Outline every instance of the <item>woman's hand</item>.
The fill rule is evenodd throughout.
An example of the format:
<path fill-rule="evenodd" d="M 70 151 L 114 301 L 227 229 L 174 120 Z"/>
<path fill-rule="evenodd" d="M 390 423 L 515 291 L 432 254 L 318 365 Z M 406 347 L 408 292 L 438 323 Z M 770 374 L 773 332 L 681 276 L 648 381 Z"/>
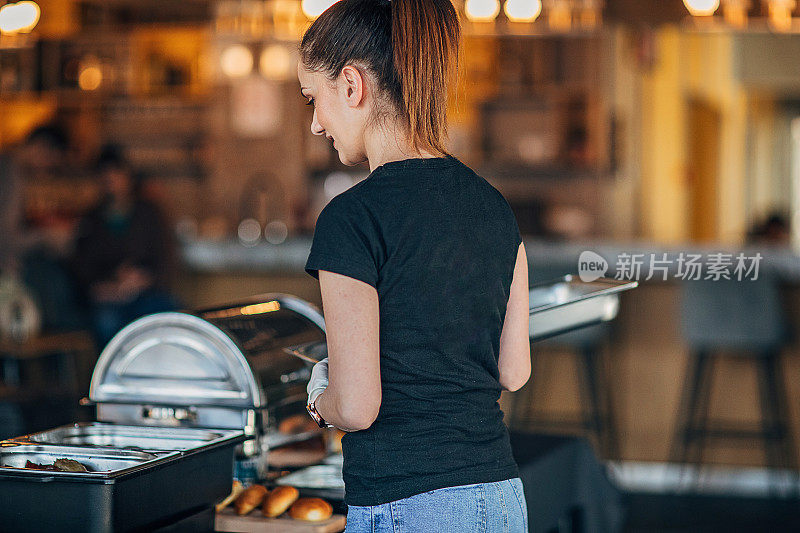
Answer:
<path fill-rule="evenodd" d="M 328 358 L 326 357 L 318 362 L 313 366 L 310 379 L 307 388 L 309 404 L 313 403 L 317 398 L 328 386 Z"/>
<path fill-rule="evenodd" d="M 320 269 L 319 276 L 325 320 L 329 364 L 329 385 L 316 399 L 316 410 L 328 423 L 346 431 L 356 431 L 369 428 L 378 416 L 382 394 L 380 375 L 379 338 L 379 310 L 377 290 L 363 281 Z"/>

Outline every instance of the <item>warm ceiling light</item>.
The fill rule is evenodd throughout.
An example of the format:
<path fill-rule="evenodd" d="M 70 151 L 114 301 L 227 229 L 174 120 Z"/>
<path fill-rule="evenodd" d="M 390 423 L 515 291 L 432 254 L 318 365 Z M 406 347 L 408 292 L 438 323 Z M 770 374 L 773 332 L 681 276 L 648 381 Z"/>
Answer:
<path fill-rule="evenodd" d="M 252 71 L 254 61 L 252 53 L 246 46 L 240 45 L 232 45 L 225 49 L 220 56 L 221 69 L 225 75 L 232 78 L 245 77 Z"/>
<path fill-rule="evenodd" d="M 339 0 L 302 0 L 301 8 L 306 17 L 313 20 L 338 1 Z"/>
<path fill-rule="evenodd" d="M 292 70 L 292 58 L 290 53 L 285 46 L 274 44 L 268 46 L 262 51 L 259 61 L 259 69 L 261 73 L 265 78 L 275 80 L 287 80 Z"/>
<path fill-rule="evenodd" d="M 491 22 L 496 18 L 500 10 L 500 4 L 499 0 L 467 0 L 465 4 L 465 12 L 468 19 L 474 22 Z"/>
<path fill-rule="evenodd" d="M 713 15 L 720 5 L 720 0 L 683 0 L 686 7 L 692 16 L 709 16 Z"/>
<path fill-rule="evenodd" d="M 27 16 L 27 23 L 18 31 L 25 33 L 32 31 L 34 27 L 38 24 L 41 14 L 41 9 L 34 1 L 23 1 L 18 3 L 18 9 L 22 8 L 26 10 L 24 12 Z"/>
<path fill-rule="evenodd" d="M 533 22 L 540 14 L 542 10 L 542 4 L 541 0 L 507 0 L 504 6 L 504 11 L 509 20 L 513 22 Z"/>
<path fill-rule="evenodd" d="M 0 7 L 0 31 L 4 33 L 26 33 L 32 31 L 39 21 L 41 11 L 38 5 L 32 1 L 22 1 L 17 3 L 10 3 Z"/>

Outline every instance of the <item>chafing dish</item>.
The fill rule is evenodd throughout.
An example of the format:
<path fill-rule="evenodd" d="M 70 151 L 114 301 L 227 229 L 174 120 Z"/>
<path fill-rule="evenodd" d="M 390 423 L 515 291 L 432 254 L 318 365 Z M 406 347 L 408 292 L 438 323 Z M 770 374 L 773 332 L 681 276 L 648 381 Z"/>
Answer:
<path fill-rule="evenodd" d="M 188 312 L 157 313 L 135 320 L 116 335 L 103 350 L 93 372 L 87 404 L 96 406 L 98 421 L 64 426 L 0 442 L 0 489 L 6 505 L 0 507 L 0 530 L 25 531 L 113 531 L 156 530 L 192 516 L 207 516 L 213 529 L 213 514 L 205 512 L 229 493 L 235 468 L 240 477 L 252 479 L 265 472 L 268 448 L 320 434 L 313 431 L 281 440 L 275 428 L 283 416 L 305 412 L 305 384 L 311 371 L 309 363 L 282 350 L 288 345 L 324 339 L 324 322 L 321 314 L 307 302 L 282 294 L 265 294 L 242 303 Z M 26 466 L 27 461 L 45 467 L 60 459 L 72 459 L 87 467 L 88 472 L 64 472 Z"/>
<path fill-rule="evenodd" d="M 178 450 L 150 450 L 81 444 L 67 445 L 43 442 L 48 438 L 34 439 L 36 434 L 0 442 L 0 491 L 3 495 L 4 506 L 0 506 L 0 530 L 19 532 L 59 531 L 64 532 L 154 531 L 197 514 L 201 514 L 230 491 L 233 468 L 234 448 L 245 438 L 242 430 L 228 430 L 220 433 L 218 438 L 201 445 Z M 88 472 L 70 472 L 39 469 L 53 464 L 60 459 L 70 459 L 84 466 Z M 49 435 L 53 441 L 59 441 L 56 431 Z M 25 468 L 29 461 L 37 466 Z M 204 518 L 213 522 L 213 514 Z"/>
<path fill-rule="evenodd" d="M 131 425 L 216 428 L 242 428 L 252 439 L 244 443 L 239 455 L 251 458 L 249 473 L 239 472 L 244 477 L 256 478 L 265 472 L 268 449 L 297 439 L 282 439 L 276 428 L 283 418 L 292 414 L 305 413 L 305 384 L 310 374 L 309 363 L 284 352 L 283 347 L 299 342 L 324 339 L 324 320 L 319 311 L 307 302 L 284 294 L 266 294 L 235 304 L 184 313 L 157 313 L 133 322 L 112 339 L 97 363 L 90 388 L 89 400 L 97 405 L 97 420 Z"/>

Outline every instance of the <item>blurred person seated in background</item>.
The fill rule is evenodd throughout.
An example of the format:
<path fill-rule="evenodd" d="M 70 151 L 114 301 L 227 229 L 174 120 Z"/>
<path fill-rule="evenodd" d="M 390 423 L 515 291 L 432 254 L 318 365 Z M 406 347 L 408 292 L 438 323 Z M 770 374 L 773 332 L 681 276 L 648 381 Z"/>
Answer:
<path fill-rule="evenodd" d="M 110 145 L 103 148 L 97 166 L 101 189 L 101 201 L 80 221 L 75 248 L 74 265 L 90 307 L 98 349 L 102 349 L 119 330 L 137 318 L 148 314 L 177 309 L 176 300 L 168 293 L 168 286 L 173 249 L 170 230 L 157 206 L 144 198 L 141 193 L 142 179 L 136 175 L 118 147 Z"/>
<path fill-rule="evenodd" d="M 78 300 L 75 281 L 70 275 L 66 261 L 73 234 L 67 225 L 32 228 L 26 220 L 25 189 L 27 185 L 42 182 L 64 176 L 66 155 L 69 141 L 65 132 L 54 123 L 35 127 L 23 141 L 0 155 L 0 275 L 3 287 L 15 286 L 17 291 L 28 292 L 33 296 L 41 318 L 41 326 L 48 331 L 82 328 L 85 324 Z"/>

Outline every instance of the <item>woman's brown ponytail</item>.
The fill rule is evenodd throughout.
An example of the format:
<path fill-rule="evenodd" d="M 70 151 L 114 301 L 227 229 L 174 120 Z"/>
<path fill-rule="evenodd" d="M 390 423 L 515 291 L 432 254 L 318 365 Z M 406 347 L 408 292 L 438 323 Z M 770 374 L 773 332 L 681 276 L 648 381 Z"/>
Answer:
<path fill-rule="evenodd" d="M 300 45 L 301 59 L 306 69 L 323 71 L 334 80 L 346 64 L 354 62 L 364 63 L 374 75 L 379 86 L 409 128 L 411 145 L 420 151 L 424 150 L 438 154 L 445 154 L 446 116 L 448 88 L 456 75 L 460 34 L 460 26 L 457 14 L 450 0 L 341 0 L 323 13 L 307 30 Z"/>
<path fill-rule="evenodd" d="M 448 88 L 456 75 L 460 35 L 460 27 L 457 14 L 450 0 L 392 0 L 392 37 L 393 61 L 400 86 L 403 106 L 410 130 L 412 146 L 434 152 L 446 153 L 443 141 L 447 133 L 446 117 Z"/>

